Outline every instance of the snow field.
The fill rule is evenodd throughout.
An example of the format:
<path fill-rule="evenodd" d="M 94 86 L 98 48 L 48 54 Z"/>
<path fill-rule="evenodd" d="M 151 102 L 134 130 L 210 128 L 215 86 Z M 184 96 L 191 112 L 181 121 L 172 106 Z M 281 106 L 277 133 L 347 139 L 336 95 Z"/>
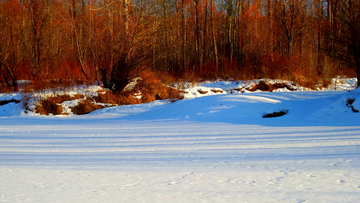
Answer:
<path fill-rule="evenodd" d="M 223 202 L 317 202 L 348 202 L 355 203 L 360 201 L 360 135 L 359 114 L 353 112 L 345 103 L 348 97 L 355 98 L 354 108 L 360 108 L 359 89 L 348 92 L 334 91 L 309 92 L 237 93 L 232 94 L 227 92 L 187 99 L 172 103 L 168 101 L 157 101 L 147 104 L 121 106 L 102 109 L 87 115 L 62 117 L 58 116 L 42 116 L 22 113 L 21 105 L 9 104 L 0 107 L 0 130 L 0 202 L 88 202 Z M 187 98 L 192 98 L 199 88 L 217 88 L 222 89 L 238 87 L 239 83 L 220 82 L 193 86 Z M 290 110 L 284 117 L 262 119 L 264 114 L 285 108 Z M 9 96 L 0 94 L 0 98 Z"/>
<path fill-rule="evenodd" d="M 271 127 L 251 125 L 237 125 L 233 124 L 178 121 L 127 121 L 119 120 L 102 122 L 97 120 L 89 120 L 83 123 L 75 120 L 45 121 L 36 119 L 38 124 L 23 120 L 21 125 L 1 126 L 1 166 L 0 201 L 5 202 L 180 202 L 340 202 L 357 202 L 360 191 L 359 151 L 360 141 L 360 128 L 352 126 L 344 127 Z"/>

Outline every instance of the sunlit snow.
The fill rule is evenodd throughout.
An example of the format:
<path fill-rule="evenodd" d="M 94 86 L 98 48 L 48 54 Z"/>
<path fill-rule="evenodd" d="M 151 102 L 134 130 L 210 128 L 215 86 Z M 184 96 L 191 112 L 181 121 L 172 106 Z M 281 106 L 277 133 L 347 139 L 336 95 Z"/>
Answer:
<path fill-rule="evenodd" d="M 105 108 L 83 116 L 43 116 L 25 113 L 21 104 L 10 103 L 0 107 L 0 202 L 145 202 L 320 202 L 360 202 L 360 113 L 355 113 L 345 104 L 348 98 L 354 98 L 353 108 L 360 109 L 360 90 L 351 90 L 355 83 L 352 79 L 349 83 L 337 84 L 336 92 L 334 86 L 322 91 L 234 92 L 230 90 L 245 84 L 233 82 L 218 82 L 198 84 L 187 88 L 185 99 L 174 102 L 166 101 L 156 101 L 152 103 Z M 288 113 L 282 117 L 272 118 L 261 118 L 264 114 L 277 111 L 282 109 L 289 109 Z M 0 94 L 0 100 L 15 98 L 19 99 L 20 95 Z M 214 88 L 223 90 L 223 94 L 211 92 Z M 198 89 L 208 90 L 206 95 L 199 94 Z"/>

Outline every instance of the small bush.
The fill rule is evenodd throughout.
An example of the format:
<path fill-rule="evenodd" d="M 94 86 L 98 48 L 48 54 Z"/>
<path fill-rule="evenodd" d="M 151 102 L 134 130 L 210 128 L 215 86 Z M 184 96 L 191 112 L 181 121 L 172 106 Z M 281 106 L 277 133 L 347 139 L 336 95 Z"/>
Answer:
<path fill-rule="evenodd" d="M 128 102 L 132 102 L 129 104 L 144 103 L 148 103 L 156 100 L 157 98 L 156 94 L 157 95 L 162 99 L 171 99 L 175 100 L 183 98 L 182 93 L 184 92 L 164 85 L 162 83 L 155 75 L 154 73 L 148 70 L 146 70 L 141 72 L 138 76 L 142 78 L 142 80 L 138 80 L 138 82 L 135 86 L 133 90 L 129 91 L 125 91 L 121 92 L 120 96 L 121 96 L 123 101 Z M 141 99 L 138 99 L 134 98 L 134 94 L 141 92 Z M 136 77 L 135 75 L 134 78 Z"/>
<path fill-rule="evenodd" d="M 98 105 L 94 104 L 92 100 L 88 98 L 87 99 L 80 102 L 79 103 L 78 105 L 74 107 L 70 107 L 70 108 L 74 114 L 81 115 L 91 113 L 93 111 L 104 108 L 106 106 Z"/>
<path fill-rule="evenodd" d="M 22 105 L 24 106 L 25 112 L 26 113 L 28 113 L 29 109 L 30 111 L 29 106 L 29 98 L 30 100 L 29 95 L 30 94 L 22 93 Z"/>

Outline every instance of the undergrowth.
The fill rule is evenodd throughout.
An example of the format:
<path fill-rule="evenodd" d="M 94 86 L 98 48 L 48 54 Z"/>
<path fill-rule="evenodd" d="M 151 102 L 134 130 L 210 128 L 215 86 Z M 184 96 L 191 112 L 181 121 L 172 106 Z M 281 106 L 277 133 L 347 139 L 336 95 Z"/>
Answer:
<path fill-rule="evenodd" d="M 65 101 L 79 100 L 76 106 L 70 107 L 72 113 L 78 115 L 87 114 L 93 111 L 110 106 L 135 104 L 151 102 L 155 100 L 164 100 L 168 99 L 173 102 L 184 97 L 182 95 L 183 91 L 172 88 L 162 84 L 162 83 L 151 71 L 143 71 L 138 75 L 134 75 L 134 76 L 142 78 L 132 87 L 122 91 L 118 92 L 107 90 L 98 91 L 96 96 L 90 94 L 85 96 L 80 94 L 73 95 L 65 94 L 55 94 L 55 96 L 37 99 L 35 103 L 35 112 L 44 115 L 53 115 L 68 114 L 64 112 L 61 104 Z M 24 100 L 23 102 L 26 112 L 30 110 L 28 106 L 30 97 L 28 92 L 23 95 Z"/>
<path fill-rule="evenodd" d="M 79 94 L 71 95 L 67 94 L 63 94 L 61 95 L 57 95 L 52 97 L 40 98 L 35 104 L 35 112 L 44 115 L 50 115 L 48 114 L 57 115 L 61 115 L 63 110 L 62 106 L 60 105 L 65 101 L 69 101 L 77 99 L 81 99 L 85 97 L 84 96 Z M 25 110 L 27 111 L 29 110 L 27 98 L 24 103 Z"/>
<path fill-rule="evenodd" d="M 298 66 L 302 60 L 295 58 L 291 60 L 280 58 L 275 56 L 265 60 L 261 67 L 255 75 L 253 69 L 245 64 L 241 68 L 236 61 L 224 61 L 224 66 L 218 69 L 212 62 L 206 63 L 201 67 L 198 67 L 192 71 L 191 70 L 174 72 L 160 71 L 153 72 L 148 69 L 131 72 L 129 78 L 142 78 L 135 82 L 134 86 L 125 90 L 115 92 L 105 89 L 94 95 L 86 95 L 78 94 L 73 96 L 66 94 L 50 97 L 38 99 L 35 103 L 35 109 L 31 109 L 37 113 L 48 115 L 50 114 L 55 115 L 64 114 L 61 104 L 65 101 L 79 100 L 77 105 L 70 108 L 73 114 L 86 114 L 98 109 L 109 106 L 148 103 L 157 100 L 164 100 L 168 99 L 172 102 L 183 98 L 183 91 L 179 90 L 179 85 L 184 84 L 193 84 L 207 80 L 223 79 L 224 80 L 247 80 L 254 79 L 256 75 L 261 78 L 269 75 L 269 79 L 281 79 L 290 80 L 301 86 L 315 88 L 321 81 L 325 87 L 330 83 L 326 79 L 332 77 L 332 72 L 330 71 L 325 79 L 320 77 L 319 74 L 314 74 L 315 70 L 312 72 Z M 285 88 L 291 91 L 295 90 L 295 84 L 283 83 L 277 83 L 271 84 L 261 79 L 260 82 L 251 88 L 247 88 L 248 91 L 254 91 L 258 90 L 271 92 L 280 88 Z M 23 103 L 26 112 L 30 111 L 29 104 L 29 99 L 34 97 L 31 92 L 39 88 L 42 89 L 41 85 L 45 86 L 42 82 L 35 84 L 23 88 Z M 69 80 L 52 80 L 51 83 L 47 82 L 45 87 L 55 87 L 61 83 L 66 83 L 63 89 L 68 85 L 81 84 L 85 83 L 81 80 L 77 80 L 73 82 Z M 178 89 L 170 87 L 176 83 Z M 217 94 L 220 90 L 210 90 Z M 238 91 L 243 91 L 246 89 L 238 89 Z M 309 64 L 303 64 L 304 67 Z M 208 92 L 199 92 L 203 94 Z M 325 73 L 320 74 L 322 77 Z"/>
<path fill-rule="evenodd" d="M 282 88 L 286 88 L 291 91 L 295 91 L 296 89 L 292 87 L 294 85 L 290 85 L 286 83 L 273 83 L 275 84 L 266 83 L 265 81 L 261 80 L 260 82 L 255 85 L 251 88 L 247 89 L 250 91 L 254 91 L 258 90 L 271 92 L 277 89 Z"/>
<path fill-rule="evenodd" d="M 58 115 L 62 114 L 62 111 L 63 109 L 61 105 L 56 103 L 54 100 L 45 99 L 38 102 L 38 103 L 35 108 L 35 112 L 43 115 L 47 115 L 51 114 L 54 115 Z"/>

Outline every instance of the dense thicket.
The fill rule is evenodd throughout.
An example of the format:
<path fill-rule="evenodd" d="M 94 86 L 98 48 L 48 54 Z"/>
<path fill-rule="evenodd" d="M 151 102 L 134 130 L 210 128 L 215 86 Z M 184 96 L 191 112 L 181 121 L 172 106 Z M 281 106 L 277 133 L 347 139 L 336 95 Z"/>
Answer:
<path fill-rule="evenodd" d="M 360 4 L 358 0 L 0 0 L 0 91 L 18 88 L 17 80 L 32 80 L 34 85 L 40 88 L 52 81 L 65 83 L 77 81 L 98 82 L 114 90 L 120 90 L 127 84 L 127 80 L 146 68 L 156 72 L 186 78 L 210 78 L 223 77 L 245 79 L 265 77 L 289 79 L 310 86 L 314 83 L 341 73 L 352 74 L 347 69 L 354 69 L 359 78 L 360 72 Z"/>

